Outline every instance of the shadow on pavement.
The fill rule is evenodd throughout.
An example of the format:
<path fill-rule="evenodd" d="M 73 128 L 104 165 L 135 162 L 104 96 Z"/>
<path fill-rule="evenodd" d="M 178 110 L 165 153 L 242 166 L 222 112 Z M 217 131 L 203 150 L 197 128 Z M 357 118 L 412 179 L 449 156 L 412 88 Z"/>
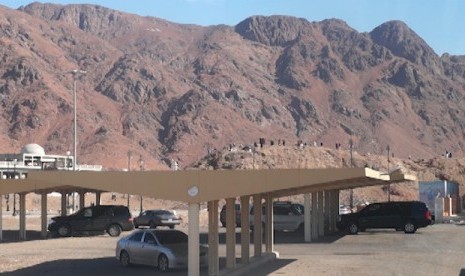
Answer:
<path fill-rule="evenodd" d="M 268 262 L 251 270 L 247 272 L 247 275 L 267 275 L 271 274 L 284 267 L 297 260 L 295 259 L 277 259 L 271 262 Z"/>
<path fill-rule="evenodd" d="M 288 244 L 301 243 L 305 243 L 304 234 L 299 232 L 275 232 L 274 241 L 275 244 Z M 321 237 L 316 240 L 312 240 L 312 243 L 332 243 L 338 240 L 344 236 L 344 233 L 336 233 L 328 234 L 325 236 Z M 208 244 L 208 233 L 200 233 L 200 243 Z M 219 244 L 226 244 L 226 233 L 219 233 Z M 241 244 L 241 233 L 236 231 L 236 244 Z M 250 242 L 253 243 L 254 241 L 253 232 L 250 232 Z"/>
<path fill-rule="evenodd" d="M 26 233 L 26 240 L 20 240 L 19 235 L 19 230 L 3 230 L 2 232 L 3 236 L 3 240 L 0 243 L 7 243 L 31 241 L 38 240 L 42 240 L 56 238 L 62 238 L 56 235 L 52 235 L 49 231 L 46 239 L 42 238 L 41 233 L 40 231 L 27 230 Z M 79 233 L 73 234 L 73 237 L 89 237 L 102 235 L 105 233 L 101 232 L 96 233 L 92 232 L 93 233 Z"/>
<path fill-rule="evenodd" d="M 6 243 L 19 242 L 35 240 L 42 240 L 41 232 L 39 231 L 26 230 L 26 240 L 20 240 L 19 237 L 19 231 L 17 230 L 4 230 L 2 231 L 3 239 L 1 243 Z"/>
<path fill-rule="evenodd" d="M 47 262 L 9 272 L 3 272 L 2 275 L 61 275 L 73 276 L 76 275 L 129 275 L 169 275 L 173 276 L 182 275 L 187 275 L 187 270 L 176 270 L 162 273 L 157 270 L 157 268 L 148 266 L 138 266 L 122 267 L 116 258 L 108 257 L 107 258 L 89 259 L 70 259 Z M 201 267 L 201 275 L 208 275 L 208 267 Z"/>

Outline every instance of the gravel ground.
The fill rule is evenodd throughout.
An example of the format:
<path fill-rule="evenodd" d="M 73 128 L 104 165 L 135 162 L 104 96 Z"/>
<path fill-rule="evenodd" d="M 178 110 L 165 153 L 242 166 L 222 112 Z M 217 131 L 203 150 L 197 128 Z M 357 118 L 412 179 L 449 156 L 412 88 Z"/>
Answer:
<path fill-rule="evenodd" d="M 252 270 L 248 275 L 465 275 L 465 226 L 456 224 L 439 224 L 419 230 L 416 234 L 410 235 L 390 230 L 382 231 L 369 231 L 352 236 L 339 235 L 326 237 L 317 242 L 303 244 L 303 238 L 293 233 L 277 233 L 275 248 L 280 254 L 280 259 Z M 88 237 L 55 238 L 44 240 L 40 239 L 40 218 L 27 218 L 28 241 L 17 241 L 18 217 L 5 216 L 3 223 L 5 241 L 0 244 L 0 273 L 10 275 L 157 275 L 155 268 L 141 266 L 126 268 L 121 267 L 114 256 L 116 241 L 120 238 L 114 238 L 104 235 Z M 187 270 L 168 273 L 168 275 L 186 275 Z M 225 246 L 220 244 L 220 256 L 225 256 Z M 205 276 L 208 271 L 204 268 L 200 273 Z M 240 245 L 235 249 L 240 258 Z M 224 257 L 220 261 L 220 267 L 224 265 Z M 207 241 L 204 233 L 201 241 Z M 220 228 L 220 233 L 224 233 L 224 228 Z M 188 230 L 182 226 L 180 230 Z M 207 230 L 202 226 L 201 231 Z M 220 243 L 225 241 L 220 238 Z"/>

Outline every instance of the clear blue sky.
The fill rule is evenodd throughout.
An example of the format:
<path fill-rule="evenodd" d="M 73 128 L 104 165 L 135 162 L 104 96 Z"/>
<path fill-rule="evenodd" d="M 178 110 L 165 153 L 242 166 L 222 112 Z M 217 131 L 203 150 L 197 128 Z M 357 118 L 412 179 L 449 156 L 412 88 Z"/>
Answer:
<path fill-rule="evenodd" d="M 344 20 L 352 27 L 361 32 L 366 32 L 389 20 L 402 20 L 419 35 L 440 55 L 446 52 L 455 55 L 465 55 L 465 0 L 459 0 L 83 0 L 79 1 L 67 0 L 47 0 L 51 3 L 70 4 L 92 3 L 122 11 L 147 16 L 152 16 L 179 23 L 185 23 L 203 25 L 214 25 L 218 24 L 235 25 L 247 17 L 254 15 L 288 15 L 305 18 L 311 21 L 319 21 L 330 18 L 336 18 Z M 17 8 L 22 5 L 26 5 L 32 1 L 18 0 L 0 0 L 0 4 L 13 8 Z"/>

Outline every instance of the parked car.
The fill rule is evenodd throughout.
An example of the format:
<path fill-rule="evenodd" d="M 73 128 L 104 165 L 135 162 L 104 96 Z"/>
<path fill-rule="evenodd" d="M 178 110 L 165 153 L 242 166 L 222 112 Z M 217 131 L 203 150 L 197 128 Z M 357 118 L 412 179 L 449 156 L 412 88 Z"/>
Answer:
<path fill-rule="evenodd" d="M 400 231 L 402 230 L 406 233 L 414 233 L 418 228 L 425 227 L 431 224 L 431 215 L 425 203 L 418 201 L 406 201 L 402 202 L 387 202 L 370 204 L 358 212 L 350 214 L 340 215 L 337 227 L 340 230 L 346 231 L 351 234 L 356 234 L 360 231 L 371 228 L 392 228 Z"/>
<path fill-rule="evenodd" d="M 352 213 L 352 208 L 350 206 L 344 205 L 339 205 L 339 215 L 349 214 Z"/>
<path fill-rule="evenodd" d="M 284 206 L 290 206 L 288 207 L 293 208 L 302 214 L 304 214 L 304 205 L 302 204 L 289 201 L 276 201 L 272 203 L 274 204 L 272 205 L 277 206 L 277 205 Z"/>
<path fill-rule="evenodd" d="M 235 204 L 235 212 L 236 222 L 236 226 L 239 227 L 241 226 L 241 205 L 239 204 Z M 220 212 L 220 221 L 223 227 L 226 227 L 226 203 L 222 208 Z"/>
<path fill-rule="evenodd" d="M 304 219 L 303 214 L 300 210 L 301 207 L 303 210 L 303 205 L 295 203 L 287 202 L 273 202 L 273 225 L 275 231 L 303 231 L 304 227 Z M 250 218 L 249 216 L 251 230 L 255 229 L 254 228 L 254 207 L 252 206 L 250 210 Z M 262 223 L 264 226 L 265 220 L 265 206 L 262 206 Z"/>
<path fill-rule="evenodd" d="M 163 272 L 176 268 L 186 268 L 188 264 L 188 237 L 185 233 L 178 230 L 164 230 L 140 229 L 127 236 L 120 239 L 117 243 L 115 254 L 117 258 L 123 266 L 128 266 L 132 264 L 138 264 L 154 266 Z M 200 265 L 203 266 L 207 264 L 208 247 L 205 245 L 200 245 Z"/>
<path fill-rule="evenodd" d="M 180 224 L 182 220 L 179 216 L 177 216 L 175 211 L 160 209 L 162 210 L 148 210 L 144 211 L 137 217 L 133 220 L 135 228 L 139 228 L 141 226 L 147 226 L 150 228 L 156 228 L 159 226 L 166 226 L 170 228 L 170 229 L 174 229 L 176 225 Z"/>
<path fill-rule="evenodd" d="M 52 233 L 63 237 L 72 235 L 76 233 L 97 233 L 106 231 L 111 237 L 119 236 L 122 231 L 129 231 L 134 229 L 132 216 L 127 207 L 114 205 L 99 205 L 82 208 L 75 213 L 67 216 L 60 216 L 51 218 L 51 220 L 48 225 L 48 230 Z"/>

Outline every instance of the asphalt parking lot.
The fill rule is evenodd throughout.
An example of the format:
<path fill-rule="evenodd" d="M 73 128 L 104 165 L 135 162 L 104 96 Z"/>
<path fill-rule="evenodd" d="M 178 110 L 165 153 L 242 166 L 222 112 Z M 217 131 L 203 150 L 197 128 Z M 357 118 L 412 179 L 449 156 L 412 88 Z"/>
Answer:
<path fill-rule="evenodd" d="M 295 233 L 277 233 L 275 249 L 280 255 L 279 259 L 248 272 L 247 275 L 465 275 L 465 226 L 454 224 L 439 224 L 418 230 L 416 234 L 407 234 L 390 230 L 369 231 L 352 236 L 339 234 L 326 237 L 311 243 L 304 243 L 303 238 Z M 0 244 L 0 272 L 4 275 L 153 275 L 159 274 L 155 268 L 140 266 L 122 268 L 113 255 L 117 239 L 104 235 L 89 237 L 58 238 L 45 240 L 33 239 L 38 233 L 32 231 L 27 233 L 32 240 L 22 242 L 8 241 Z M 168 272 L 168 275 L 187 275 L 187 270 Z M 6 230 L 3 237 L 14 236 L 16 232 Z M 220 255 L 224 257 L 225 245 L 220 244 Z M 207 268 L 202 268 L 201 275 L 207 275 Z M 225 266 L 223 257 L 220 261 L 220 266 Z M 236 251 L 240 254 L 239 244 Z M 207 238 L 203 234 L 202 241 Z"/>

